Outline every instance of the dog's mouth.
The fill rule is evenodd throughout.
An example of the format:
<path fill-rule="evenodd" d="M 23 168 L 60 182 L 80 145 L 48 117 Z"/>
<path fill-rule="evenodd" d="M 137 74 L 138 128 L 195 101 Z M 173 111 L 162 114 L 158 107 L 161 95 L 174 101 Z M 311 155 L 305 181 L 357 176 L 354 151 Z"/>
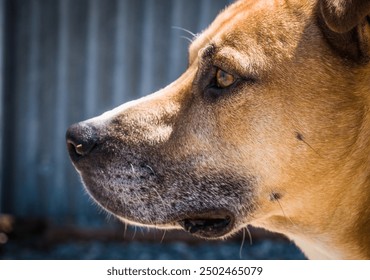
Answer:
<path fill-rule="evenodd" d="M 188 218 L 178 221 L 179 225 L 186 231 L 196 236 L 204 238 L 220 238 L 225 236 L 231 232 L 233 228 L 235 219 L 233 215 L 227 211 L 219 211 L 215 213 L 207 213 L 197 214 L 193 215 Z"/>

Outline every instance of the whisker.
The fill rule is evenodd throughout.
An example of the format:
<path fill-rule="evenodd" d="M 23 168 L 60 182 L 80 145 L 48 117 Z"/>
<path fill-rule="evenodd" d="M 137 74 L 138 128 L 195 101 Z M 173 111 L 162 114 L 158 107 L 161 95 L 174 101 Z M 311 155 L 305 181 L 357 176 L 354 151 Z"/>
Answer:
<path fill-rule="evenodd" d="M 137 230 L 137 226 L 134 226 L 134 232 L 132 238 L 132 240 L 134 240 L 136 236 Z"/>
<path fill-rule="evenodd" d="M 281 210 L 283 215 L 286 219 L 290 221 L 293 226 L 297 226 L 295 224 L 291 219 L 291 218 L 287 216 L 285 212 L 279 199 L 280 198 L 272 200 L 275 202 L 276 201 L 278 203 L 279 207 Z M 273 194 L 274 196 L 278 195 L 270 188 L 269 187 L 270 194 Z"/>
<path fill-rule="evenodd" d="M 166 203 L 162 197 L 159 193 L 154 187 L 153 190 L 156 194 L 161 202 L 164 209 L 166 210 L 170 208 L 170 204 L 168 203 L 167 205 Z"/>
<path fill-rule="evenodd" d="M 167 230 L 164 230 L 160 243 L 163 243 Z"/>
<path fill-rule="evenodd" d="M 241 260 L 242 258 L 242 251 L 244 246 L 246 234 L 245 236 L 245 228 L 243 228 L 242 233 L 243 231 L 243 236 L 242 241 L 239 252 L 239 256 Z"/>
<path fill-rule="evenodd" d="M 193 37 L 197 37 L 197 34 L 190 31 L 190 30 L 177 26 L 172 26 L 172 29 L 175 29 L 183 31 L 189 34 Z"/>
<path fill-rule="evenodd" d="M 136 174 L 136 172 L 132 163 L 130 163 L 131 169 L 134 176 L 136 176 L 135 172 Z"/>
<path fill-rule="evenodd" d="M 124 225 L 124 229 L 123 238 L 125 239 L 126 238 L 128 227 L 128 225 L 125 221 Z"/>
<path fill-rule="evenodd" d="M 287 216 L 279 200 L 277 200 L 277 202 L 285 218 L 289 220 L 293 226 L 296 226 L 294 222 L 292 221 L 290 217 Z"/>
<path fill-rule="evenodd" d="M 246 228 L 249 238 L 250 242 L 250 245 L 253 245 L 253 242 L 251 233 L 248 227 L 250 225 L 247 225 Z"/>
<path fill-rule="evenodd" d="M 185 36 L 180 36 L 180 38 L 185 39 L 191 44 L 194 40 L 191 39 Z"/>
<path fill-rule="evenodd" d="M 156 174 L 153 169 L 153 168 L 148 165 L 145 165 L 147 168 L 151 170 L 152 174 L 156 176 Z"/>
<path fill-rule="evenodd" d="M 319 156 L 322 157 L 321 154 L 308 143 L 303 135 L 304 134 L 299 133 L 301 132 L 296 132 L 295 135 L 297 139 L 305 144 Z"/>

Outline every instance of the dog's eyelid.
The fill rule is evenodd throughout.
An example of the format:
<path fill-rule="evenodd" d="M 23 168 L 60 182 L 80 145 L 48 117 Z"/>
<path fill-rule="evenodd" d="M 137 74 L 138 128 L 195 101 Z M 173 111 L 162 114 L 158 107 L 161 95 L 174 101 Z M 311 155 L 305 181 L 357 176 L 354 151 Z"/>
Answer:
<path fill-rule="evenodd" d="M 218 69 L 220 69 L 232 75 L 238 80 L 242 80 L 250 82 L 253 81 L 257 80 L 257 78 L 256 73 L 252 73 L 235 65 L 224 60 L 220 62 L 218 61 L 214 61 L 213 66 L 214 67 Z"/>
<path fill-rule="evenodd" d="M 222 69 L 234 75 L 238 76 L 242 78 L 244 77 L 248 79 L 250 77 L 250 73 L 253 72 L 253 73 L 257 72 L 251 64 L 249 63 L 250 59 L 244 55 L 238 52 L 234 51 L 229 47 L 226 47 L 218 52 L 214 57 L 213 64 L 217 67 Z"/>

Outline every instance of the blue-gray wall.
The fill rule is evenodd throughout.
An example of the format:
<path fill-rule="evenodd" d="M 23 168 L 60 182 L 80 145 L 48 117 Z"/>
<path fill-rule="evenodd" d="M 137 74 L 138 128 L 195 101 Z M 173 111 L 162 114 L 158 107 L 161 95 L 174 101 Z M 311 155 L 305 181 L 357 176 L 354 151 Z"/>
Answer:
<path fill-rule="evenodd" d="M 5 0 L 0 0 L 0 182 L 1 184 L 1 180 L 3 177 L 3 167 L 2 163 L 3 153 L 3 119 L 4 121 L 3 112 L 3 87 L 4 69 L 4 65 L 3 61 L 4 57 L 3 52 L 4 48 L 4 15 L 5 11 L 4 6 Z M 0 213 L 1 213 L 2 205 L 2 189 L 0 184 Z"/>
<path fill-rule="evenodd" d="M 204 29 L 231 0 L 4 0 L 0 0 L 0 160 L 0 212 L 24 216 L 34 216 L 46 218 L 58 223 L 69 223 L 79 225 L 91 225 L 105 223 L 105 217 L 84 192 L 78 177 L 67 156 L 64 139 L 65 131 L 70 124 L 91 117 L 129 100 L 151 93 L 177 78 L 186 67 L 188 41 L 183 37 L 192 37 L 180 28 L 184 28 L 196 33 Z"/>

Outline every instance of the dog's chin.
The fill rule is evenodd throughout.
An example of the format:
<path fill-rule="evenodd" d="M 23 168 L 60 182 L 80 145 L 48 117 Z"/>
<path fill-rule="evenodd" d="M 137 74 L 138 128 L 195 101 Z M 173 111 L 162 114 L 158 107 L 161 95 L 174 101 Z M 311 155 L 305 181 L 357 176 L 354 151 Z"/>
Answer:
<path fill-rule="evenodd" d="M 203 211 L 199 212 L 189 213 L 178 218 L 171 222 L 162 223 L 162 222 L 150 224 L 138 222 L 125 218 L 118 216 L 119 219 L 125 223 L 140 226 L 150 227 L 155 228 L 168 230 L 169 229 L 182 229 L 191 234 L 197 237 L 208 239 L 221 239 L 225 238 L 230 235 L 235 231 L 235 216 L 230 211 L 222 209 L 222 210 Z"/>

